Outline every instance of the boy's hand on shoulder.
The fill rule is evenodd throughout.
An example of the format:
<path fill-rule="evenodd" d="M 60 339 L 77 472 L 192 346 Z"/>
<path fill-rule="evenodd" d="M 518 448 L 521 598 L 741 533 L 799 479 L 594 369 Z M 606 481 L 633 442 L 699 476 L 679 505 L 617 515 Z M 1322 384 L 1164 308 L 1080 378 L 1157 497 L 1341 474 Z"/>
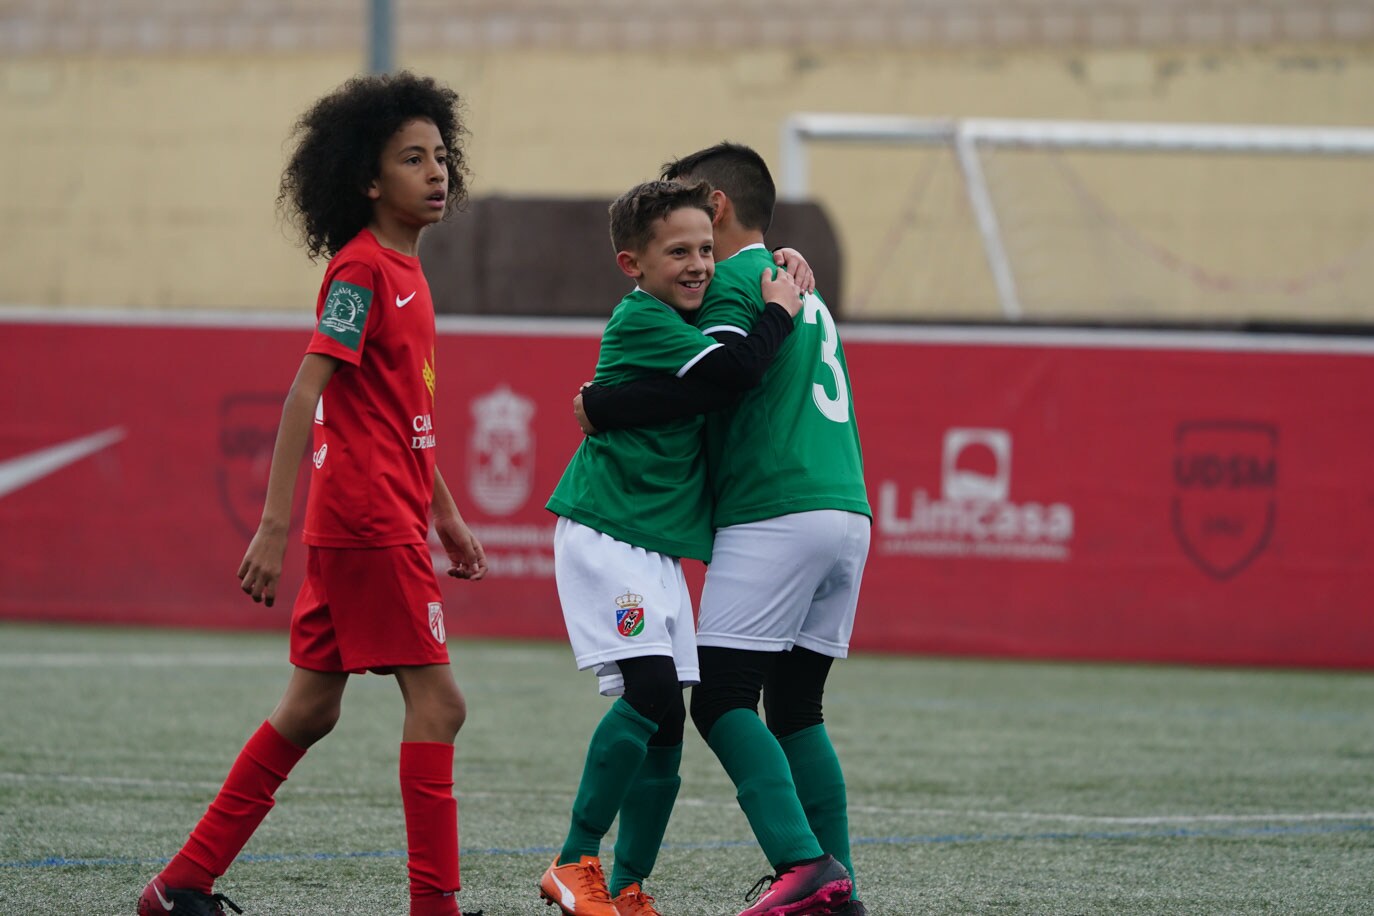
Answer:
<path fill-rule="evenodd" d="M 275 601 L 277 585 L 281 576 L 288 532 L 287 526 L 263 522 L 253 537 L 236 574 L 241 584 L 241 589 L 257 603 L 264 603 L 271 608 Z"/>
<path fill-rule="evenodd" d="M 802 292 L 792 276 L 783 270 L 765 269 L 762 274 L 761 281 L 762 294 L 765 301 L 779 304 L 794 318 L 802 308 Z"/>
<path fill-rule="evenodd" d="M 773 254 L 774 263 L 784 268 L 796 281 L 798 286 L 803 294 L 814 292 L 816 287 L 814 274 L 808 263 L 798 250 L 787 247 L 779 247 Z"/>
<path fill-rule="evenodd" d="M 480 580 L 486 575 L 488 568 L 483 548 L 476 536 L 460 517 L 448 517 L 435 520 L 435 529 L 452 565 L 448 572 L 448 576 L 475 581 Z"/>

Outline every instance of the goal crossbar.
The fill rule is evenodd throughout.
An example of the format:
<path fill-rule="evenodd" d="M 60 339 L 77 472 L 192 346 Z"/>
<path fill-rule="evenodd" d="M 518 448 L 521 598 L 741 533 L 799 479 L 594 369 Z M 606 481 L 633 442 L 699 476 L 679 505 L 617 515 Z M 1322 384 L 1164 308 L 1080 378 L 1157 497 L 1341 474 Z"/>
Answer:
<path fill-rule="evenodd" d="M 978 150 L 980 146 L 1009 148 L 1137 152 L 1275 155 L 1374 156 L 1374 128 L 1127 122 L 1104 122 L 974 118 L 958 119 L 854 114 L 796 113 L 783 120 L 780 141 L 780 195 L 787 200 L 804 199 L 809 189 L 808 143 L 818 141 L 894 145 L 943 146 L 952 149 L 964 177 L 965 189 L 1005 318 L 1017 321 L 1024 313 Z"/>

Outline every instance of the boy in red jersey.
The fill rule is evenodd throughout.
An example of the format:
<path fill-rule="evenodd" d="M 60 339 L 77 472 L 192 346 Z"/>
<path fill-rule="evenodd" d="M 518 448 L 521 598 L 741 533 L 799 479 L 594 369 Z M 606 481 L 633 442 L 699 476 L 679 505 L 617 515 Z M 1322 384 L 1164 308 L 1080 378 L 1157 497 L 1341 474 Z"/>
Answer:
<path fill-rule="evenodd" d="M 451 561 L 451 576 L 475 580 L 487 573 L 483 549 L 463 520 L 434 460 L 435 321 L 430 293 L 417 256 L 420 233 L 466 197 L 456 93 L 426 78 L 405 74 L 353 79 L 314 105 L 295 126 L 299 142 L 283 175 L 278 203 L 296 222 L 312 258 L 324 253 L 331 258 L 317 302 L 317 327 L 285 402 L 273 455 L 263 518 L 238 570 L 241 588 L 257 602 L 273 605 L 283 563 L 296 471 L 313 425 L 315 445 L 304 538 L 308 546 L 307 575 L 291 616 L 290 655 L 294 670 L 280 703 L 242 749 L 219 793 L 178 854 L 147 884 L 138 902 L 138 916 L 223 916 L 223 905 L 242 912 L 213 887 L 273 805 L 274 793 L 309 747 L 333 730 L 350 673 L 394 673 L 406 704 L 399 765 L 409 853 L 411 916 L 459 916 L 458 812 L 452 790 L 453 742 L 467 712 L 449 665 L 441 597 L 426 541 L 431 522 Z"/>

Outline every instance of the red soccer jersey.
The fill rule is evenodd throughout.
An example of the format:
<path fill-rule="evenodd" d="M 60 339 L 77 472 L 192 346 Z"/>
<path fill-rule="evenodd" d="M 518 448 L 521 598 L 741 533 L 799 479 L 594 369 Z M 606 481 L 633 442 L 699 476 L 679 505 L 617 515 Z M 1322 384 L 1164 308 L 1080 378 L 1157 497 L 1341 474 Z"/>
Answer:
<path fill-rule="evenodd" d="M 307 544 L 325 547 L 381 547 L 426 542 L 434 477 L 433 405 L 435 378 L 435 319 L 431 296 L 418 259 L 381 246 L 371 232 L 364 229 L 335 255 L 326 272 L 317 303 L 317 327 L 307 351 L 334 357 L 344 362 L 328 383 L 316 413 L 312 475 L 303 536 Z"/>

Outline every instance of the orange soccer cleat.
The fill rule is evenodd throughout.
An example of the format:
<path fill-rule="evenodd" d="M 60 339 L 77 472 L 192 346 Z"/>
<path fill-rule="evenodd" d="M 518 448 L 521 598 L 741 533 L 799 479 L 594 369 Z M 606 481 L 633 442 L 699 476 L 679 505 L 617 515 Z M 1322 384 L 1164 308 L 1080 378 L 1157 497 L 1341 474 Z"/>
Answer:
<path fill-rule="evenodd" d="M 662 916 L 654 906 L 654 898 L 642 891 L 641 886 L 637 883 L 632 883 L 624 888 L 614 899 L 614 906 L 618 916 Z"/>
<path fill-rule="evenodd" d="M 559 866 L 556 858 L 540 880 L 540 895 L 550 905 L 557 905 L 566 916 L 617 916 L 617 910 L 610 896 L 599 858 L 592 856 L 582 856 L 578 862 Z"/>

